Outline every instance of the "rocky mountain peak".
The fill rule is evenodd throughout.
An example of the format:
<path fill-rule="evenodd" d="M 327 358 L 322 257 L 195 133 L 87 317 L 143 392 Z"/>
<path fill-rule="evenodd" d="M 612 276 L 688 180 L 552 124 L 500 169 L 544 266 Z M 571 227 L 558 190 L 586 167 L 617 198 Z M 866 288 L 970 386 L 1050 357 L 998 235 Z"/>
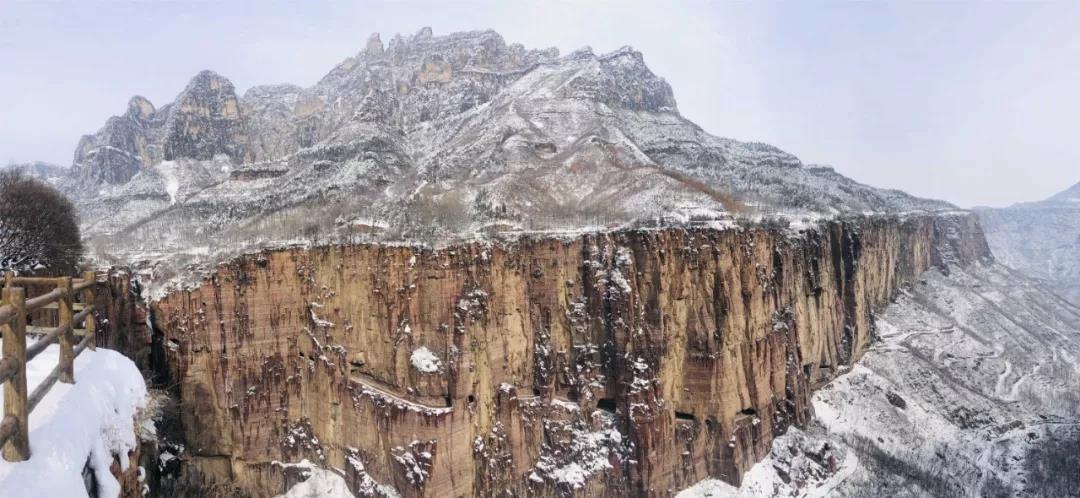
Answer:
<path fill-rule="evenodd" d="M 412 41 L 430 39 L 433 37 L 433 29 L 429 26 L 424 26 L 412 37 Z"/>
<path fill-rule="evenodd" d="M 202 160 L 212 159 L 215 155 L 224 154 L 235 162 L 250 160 L 247 131 L 240 109 L 239 101 L 232 83 L 226 78 L 212 71 L 204 70 L 197 74 L 177 98 L 165 123 L 165 135 L 163 143 L 164 160 L 187 158 Z"/>
<path fill-rule="evenodd" d="M 1048 200 L 1059 202 L 1075 202 L 1080 203 L 1080 181 L 1078 183 L 1067 189 L 1053 196 Z"/>
<path fill-rule="evenodd" d="M 365 53 L 368 57 L 377 57 L 382 55 L 384 51 L 384 46 L 380 38 L 380 34 L 376 32 L 370 35 L 366 44 Z"/>
<path fill-rule="evenodd" d="M 211 70 L 203 70 L 196 74 L 189 82 L 175 100 L 176 105 L 181 106 L 188 104 L 196 104 L 201 101 L 210 102 L 223 102 L 231 98 L 235 99 L 235 87 L 229 79 Z M 236 108 L 227 112 L 239 112 Z M 220 112 L 225 112 L 223 106 Z"/>
<path fill-rule="evenodd" d="M 135 95 L 128 101 L 126 116 L 139 122 L 145 122 L 151 119 L 156 110 L 152 103 L 143 96 Z"/>
<path fill-rule="evenodd" d="M 625 46 L 617 50 L 599 57 L 609 80 L 605 82 L 609 92 L 606 100 L 628 108 L 638 110 L 663 111 L 677 112 L 677 107 L 673 92 L 669 84 L 662 78 L 657 77 L 645 64 L 643 55 L 629 46 Z"/>

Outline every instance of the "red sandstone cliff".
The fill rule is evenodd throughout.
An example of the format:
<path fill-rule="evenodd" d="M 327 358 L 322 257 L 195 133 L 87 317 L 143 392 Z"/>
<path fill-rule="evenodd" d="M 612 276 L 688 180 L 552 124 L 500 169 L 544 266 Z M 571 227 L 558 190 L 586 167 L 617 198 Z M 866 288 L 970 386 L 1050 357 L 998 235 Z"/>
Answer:
<path fill-rule="evenodd" d="M 810 418 L 809 393 L 859 357 L 872 337 L 872 311 L 886 304 L 901 283 L 913 280 L 933 264 L 965 264 L 990 256 L 973 216 L 838 221 L 796 236 L 770 229 L 628 231 L 559 240 L 524 240 L 508 245 L 471 244 L 437 251 L 374 245 L 269 251 L 223 264 L 195 290 L 175 292 L 153 305 L 167 372 L 179 396 L 189 478 L 221 494 L 273 495 L 282 491 L 286 478 L 272 462 L 306 459 L 340 471 L 359 495 L 379 495 L 387 484 L 406 496 L 491 496 L 508 491 L 518 496 L 597 495 L 666 496 L 709 475 L 737 484 L 743 471 L 766 454 L 774 437 Z"/>

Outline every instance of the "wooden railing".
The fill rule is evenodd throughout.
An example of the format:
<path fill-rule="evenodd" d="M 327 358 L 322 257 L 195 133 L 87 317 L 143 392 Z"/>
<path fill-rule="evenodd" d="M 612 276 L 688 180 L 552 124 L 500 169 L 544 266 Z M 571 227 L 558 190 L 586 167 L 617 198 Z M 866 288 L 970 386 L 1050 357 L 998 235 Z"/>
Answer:
<path fill-rule="evenodd" d="M 85 272 L 81 279 L 62 278 L 16 277 L 9 273 L 5 274 L 0 307 L 0 333 L 2 337 L 2 356 L 0 360 L 0 381 L 3 385 L 3 417 L 0 421 L 0 444 L 3 458 L 8 461 L 23 461 L 30 457 L 28 422 L 29 415 L 57 381 L 74 384 L 74 359 L 87 348 L 95 349 L 93 309 L 93 289 L 96 279 L 94 272 Z M 27 364 L 54 342 L 60 342 L 60 355 L 58 364 L 46 378 L 28 395 L 27 390 Z M 54 327 L 27 327 L 28 314 L 40 309 L 57 309 L 58 325 Z M 25 288 L 19 286 L 52 287 L 52 291 L 27 299 Z M 27 346 L 27 333 L 40 336 L 33 344 Z M 76 334 L 83 337 L 76 345 L 75 340 Z M 81 296 L 83 303 L 77 303 L 76 296 Z M 77 327 L 85 322 L 83 329 Z"/>

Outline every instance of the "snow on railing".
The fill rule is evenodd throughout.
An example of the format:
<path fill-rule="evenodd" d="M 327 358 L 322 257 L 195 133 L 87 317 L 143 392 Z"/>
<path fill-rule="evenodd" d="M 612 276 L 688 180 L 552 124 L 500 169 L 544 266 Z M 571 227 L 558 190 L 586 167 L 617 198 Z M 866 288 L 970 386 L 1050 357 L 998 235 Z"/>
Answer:
<path fill-rule="evenodd" d="M 0 382 L 3 386 L 3 417 L 0 421 L 0 443 L 4 460 L 13 462 L 27 460 L 30 456 L 28 421 L 29 415 L 57 381 L 74 384 L 74 359 L 87 348 L 95 349 L 95 323 L 92 317 L 96 276 L 94 272 L 84 272 L 81 279 L 69 277 L 52 278 L 30 277 L 16 277 L 9 271 L 5 275 L 0 308 L 0 333 L 3 337 L 0 361 Z M 26 373 L 28 362 L 58 340 L 60 347 L 59 365 L 28 395 Z M 39 309 L 57 309 L 58 327 L 27 327 L 27 314 Z M 17 285 L 38 286 L 55 286 L 54 290 L 30 299 L 26 299 L 26 289 Z M 26 339 L 28 331 L 42 336 L 28 347 Z M 76 303 L 76 296 L 82 296 L 83 303 Z M 75 335 L 84 336 L 76 345 Z M 81 323 L 85 328 L 77 328 Z"/>

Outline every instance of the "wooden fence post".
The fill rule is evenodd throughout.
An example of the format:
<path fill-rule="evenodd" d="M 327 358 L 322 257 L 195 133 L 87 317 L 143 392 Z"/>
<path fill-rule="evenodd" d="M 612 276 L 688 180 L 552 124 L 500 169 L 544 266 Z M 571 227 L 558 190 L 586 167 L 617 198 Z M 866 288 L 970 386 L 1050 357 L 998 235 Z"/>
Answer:
<path fill-rule="evenodd" d="M 58 302 L 59 326 L 67 329 L 59 336 L 60 354 L 60 369 L 59 382 L 71 384 L 75 383 L 73 371 L 74 356 L 73 309 L 72 277 L 62 277 L 58 280 L 58 288 L 62 289 L 63 293 Z"/>
<path fill-rule="evenodd" d="M 4 287 L 11 287 L 12 285 L 12 281 L 14 277 L 14 273 L 11 271 L 7 271 L 5 272 L 4 273 Z"/>
<path fill-rule="evenodd" d="M 84 320 L 83 326 L 87 335 L 91 336 L 88 346 L 91 351 L 96 351 L 96 323 L 93 310 L 91 311 Z M 87 307 L 94 305 L 95 298 L 94 293 L 94 284 L 91 284 L 82 291 L 83 295 L 82 297 L 83 301 Z M 83 279 L 87 282 L 92 282 L 96 281 L 96 275 L 94 271 L 88 271 L 83 273 Z"/>
<path fill-rule="evenodd" d="M 26 371 L 26 326 L 25 293 L 23 288 L 6 287 L 2 291 L 3 302 L 11 306 L 16 311 L 9 323 L 0 327 L 3 337 L 2 349 L 4 358 L 13 357 L 19 363 L 14 377 L 4 384 L 3 418 L 10 416 L 16 420 L 16 431 L 2 448 L 3 459 L 14 462 L 27 460 L 30 456 L 28 433 L 27 386 Z"/>

